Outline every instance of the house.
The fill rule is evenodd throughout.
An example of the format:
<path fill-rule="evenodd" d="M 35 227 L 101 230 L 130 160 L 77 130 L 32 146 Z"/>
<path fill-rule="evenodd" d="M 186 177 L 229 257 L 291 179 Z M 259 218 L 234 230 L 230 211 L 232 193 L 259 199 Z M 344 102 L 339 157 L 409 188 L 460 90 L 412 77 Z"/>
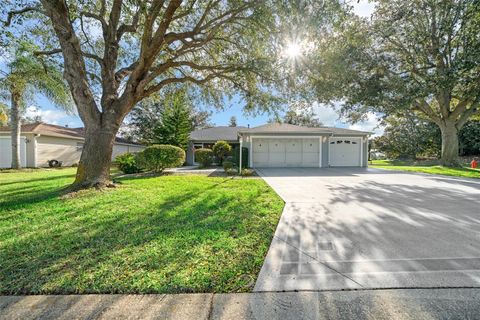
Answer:
<path fill-rule="evenodd" d="M 70 166 L 79 162 L 84 142 L 84 128 L 71 128 L 38 122 L 35 123 L 22 125 L 21 130 L 20 155 L 22 167 L 48 167 L 48 160 L 54 160 L 61 161 L 63 166 Z M 9 168 L 11 165 L 11 133 L 9 127 L 0 127 L 0 168 Z M 117 137 L 113 147 L 112 160 L 118 155 L 128 152 L 138 152 L 143 150 L 144 146 Z"/>
<path fill-rule="evenodd" d="M 202 148 L 207 148 L 211 149 L 216 142 L 220 140 L 226 141 L 234 147 L 239 146 L 239 131 L 248 128 L 240 126 L 235 127 L 223 126 L 219 126 L 210 128 L 202 129 L 191 132 L 190 137 L 189 143 L 187 147 L 186 154 L 186 163 L 190 165 L 196 164 L 195 158 L 195 150 Z"/>
<path fill-rule="evenodd" d="M 199 130 L 192 132 L 190 145 L 187 151 L 187 163 L 194 164 L 194 150 L 201 147 L 209 147 L 219 140 L 226 140 L 230 143 L 241 146 L 240 150 L 248 152 L 248 166 L 253 168 L 268 167 L 366 167 L 368 163 L 368 140 L 369 132 L 341 128 L 327 127 L 307 127 L 288 124 L 271 123 L 252 128 L 238 127 L 219 127 Z"/>

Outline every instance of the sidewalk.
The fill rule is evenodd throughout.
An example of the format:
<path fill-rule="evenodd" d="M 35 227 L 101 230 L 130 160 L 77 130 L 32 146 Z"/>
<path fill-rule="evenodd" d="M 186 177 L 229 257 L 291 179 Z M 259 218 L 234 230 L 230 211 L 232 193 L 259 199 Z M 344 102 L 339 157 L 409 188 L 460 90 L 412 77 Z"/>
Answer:
<path fill-rule="evenodd" d="M 88 295 L 0 296 L 0 319 L 193 319 L 280 319 L 285 320 L 294 319 L 476 319 L 480 312 L 480 288 L 473 289 L 415 289 L 309 292 L 286 292 L 227 294 L 189 294 L 167 295 L 158 294 L 136 295 Z"/>

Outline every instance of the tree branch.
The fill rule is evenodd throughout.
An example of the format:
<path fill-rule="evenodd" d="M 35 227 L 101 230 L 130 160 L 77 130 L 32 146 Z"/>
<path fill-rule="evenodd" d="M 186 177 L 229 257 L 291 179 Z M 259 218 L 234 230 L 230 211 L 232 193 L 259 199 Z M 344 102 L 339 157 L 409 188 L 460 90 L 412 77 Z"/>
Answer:
<path fill-rule="evenodd" d="M 423 98 L 422 98 L 415 100 L 415 107 L 422 112 L 434 122 L 438 124 L 439 122 L 440 124 L 441 120 L 440 118 L 430 106 Z"/>
<path fill-rule="evenodd" d="M 19 15 L 21 15 L 25 13 L 33 11 L 43 13 L 41 14 L 45 14 L 44 10 L 43 12 L 39 7 L 33 7 L 29 6 L 24 8 L 16 10 L 11 10 L 13 11 L 8 12 L 6 21 L 4 21 L 4 26 L 6 27 L 10 26 L 11 23 L 14 16 Z"/>

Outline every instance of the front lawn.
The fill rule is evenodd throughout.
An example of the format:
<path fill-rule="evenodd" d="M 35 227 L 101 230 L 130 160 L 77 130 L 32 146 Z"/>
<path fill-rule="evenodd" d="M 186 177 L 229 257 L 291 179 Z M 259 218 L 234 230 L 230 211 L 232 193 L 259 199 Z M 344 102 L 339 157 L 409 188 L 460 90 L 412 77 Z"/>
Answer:
<path fill-rule="evenodd" d="M 283 201 L 260 179 L 236 179 L 199 176 L 170 176 L 121 179 L 121 187 L 99 191 L 85 191 L 69 197 L 59 197 L 61 189 L 73 181 L 74 168 L 56 170 L 29 170 L 22 172 L 0 172 L 0 294 L 129 293 L 236 292 L 251 291 L 261 267 L 283 207 Z"/>
<path fill-rule="evenodd" d="M 442 175 L 462 177 L 473 178 L 480 178 L 480 169 L 472 169 L 468 167 L 456 168 L 452 168 L 431 164 L 420 164 L 404 161 L 380 160 L 373 160 L 371 166 L 371 167 L 376 168 L 417 172 L 432 174 L 438 174 Z"/>

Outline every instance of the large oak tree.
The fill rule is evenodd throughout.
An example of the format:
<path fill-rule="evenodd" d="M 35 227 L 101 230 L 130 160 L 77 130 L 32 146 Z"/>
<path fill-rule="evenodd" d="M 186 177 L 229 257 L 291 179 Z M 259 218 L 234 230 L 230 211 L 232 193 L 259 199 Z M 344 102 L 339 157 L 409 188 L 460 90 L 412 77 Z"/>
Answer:
<path fill-rule="evenodd" d="M 268 50 L 271 27 L 275 22 L 267 1 L 245 0 L 135 0 L 129 1 L 115 0 L 82 1 L 43 0 L 10 11 L 6 20 L 7 26 L 14 22 L 18 14 L 30 13 L 47 17 L 39 27 L 51 28 L 53 38 L 43 37 L 45 50 L 37 54 L 48 55 L 60 54 L 64 69 L 64 76 L 69 86 L 80 117 L 85 126 L 85 142 L 74 185 L 76 189 L 110 184 L 109 173 L 113 141 L 124 118 L 138 102 L 155 94 L 170 85 L 192 83 L 202 87 L 201 96 L 212 101 L 219 101 L 221 94 L 237 92 L 245 98 L 248 109 L 256 106 L 269 107 L 273 101 L 267 92 L 268 80 L 274 79 L 267 70 L 271 68 L 274 55 Z"/>
<path fill-rule="evenodd" d="M 449 166 L 456 165 L 459 149 L 458 132 L 471 117 L 480 113 L 480 2 L 475 0 L 378 0 L 376 4 L 376 9 L 371 19 L 362 19 L 352 14 L 346 14 L 343 20 L 338 26 L 323 35 L 311 67 L 310 79 L 316 89 L 317 97 L 321 102 L 342 101 L 343 111 L 354 120 L 371 111 L 378 112 L 388 116 L 409 113 L 413 115 L 419 113 L 440 128 L 442 139 L 441 159 L 443 164 Z"/>

